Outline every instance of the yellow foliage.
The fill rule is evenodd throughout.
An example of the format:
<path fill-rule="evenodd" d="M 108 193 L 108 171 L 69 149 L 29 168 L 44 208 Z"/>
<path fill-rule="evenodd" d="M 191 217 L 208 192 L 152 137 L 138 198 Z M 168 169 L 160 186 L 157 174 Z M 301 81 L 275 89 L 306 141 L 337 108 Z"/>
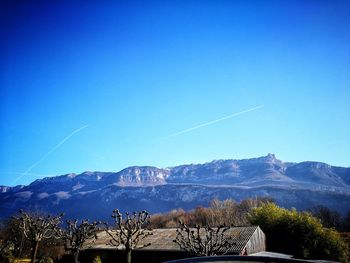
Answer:
<path fill-rule="evenodd" d="M 10 263 L 30 263 L 31 261 L 31 259 L 15 259 Z"/>
<path fill-rule="evenodd" d="M 333 229 L 324 228 L 319 220 L 306 212 L 299 212 L 294 209 L 289 210 L 281 208 L 272 203 L 268 203 L 253 210 L 248 214 L 248 220 L 255 225 L 259 225 L 266 235 L 267 239 L 267 245 L 269 250 L 291 254 L 298 257 L 313 259 L 317 259 L 334 260 L 344 262 L 348 262 L 348 257 L 349 253 L 346 244 L 337 231 Z"/>

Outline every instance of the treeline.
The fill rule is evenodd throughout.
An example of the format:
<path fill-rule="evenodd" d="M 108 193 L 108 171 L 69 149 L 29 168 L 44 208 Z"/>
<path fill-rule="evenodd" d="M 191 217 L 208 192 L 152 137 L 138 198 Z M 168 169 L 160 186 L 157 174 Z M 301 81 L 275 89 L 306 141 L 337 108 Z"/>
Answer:
<path fill-rule="evenodd" d="M 251 221 L 247 217 L 252 210 L 268 203 L 274 203 L 274 200 L 270 198 L 252 198 L 237 202 L 232 199 L 228 199 L 221 201 L 218 199 L 214 199 L 210 202 L 209 207 L 204 207 L 200 206 L 192 210 L 186 211 L 180 208 L 172 210 L 169 212 L 157 214 L 153 214 L 150 221 L 150 227 L 155 228 L 177 228 L 179 220 L 190 226 L 201 225 L 219 226 L 221 225 L 246 226 L 251 225 Z M 338 212 L 322 205 L 317 205 L 303 212 L 311 214 L 314 217 L 326 228 L 333 228 L 340 232 L 350 232 L 350 210 L 344 217 Z"/>
<path fill-rule="evenodd" d="M 26 258 L 30 258 L 34 251 L 33 248 L 33 242 L 29 239 L 25 237 L 23 229 L 23 222 L 16 217 L 12 217 L 8 219 L 1 222 L 0 233 L 0 263 L 12 263 L 15 259 Z M 61 259 L 65 252 L 63 241 L 57 239 L 53 237 L 44 239 L 37 248 L 37 254 L 40 259 L 39 263 L 53 263 L 53 258 L 57 259 Z"/>
<path fill-rule="evenodd" d="M 314 207 L 306 211 L 310 213 L 320 221 L 324 227 L 329 228 L 333 228 L 339 231 L 340 232 L 350 232 L 350 211 L 349 211 L 343 216 L 337 211 L 329 209 L 330 208 L 320 205 Z"/>
<path fill-rule="evenodd" d="M 109 224 L 105 222 L 96 221 L 91 223 L 86 219 L 80 221 L 67 219 L 64 225 L 62 221 L 63 213 L 55 216 L 32 213 L 20 210 L 18 215 L 11 218 L 0 232 L 0 263 L 11 263 L 20 262 L 16 259 L 27 259 L 30 257 L 30 263 L 38 263 L 69 262 L 80 263 L 80 252 L 91 245 L 97 238 L 98 233 L 105 232 L 109 237 L 109 244 L 116 248 L 123 247 L 125 253 L 124 262 L 131 263 L 131 253 L 133 249 L 145 247 L 144 245 L 139 246 L 139 242 L 145 237 L 152 234 L 152 231 L 144 228 L 148 224 L 150 216 L 147 211 L 134 212 L 132 213 L 125 212 L 125 216 L 117 209 L 112 211 L 113 224 Z M 101 263 L 101 259 L 98 255 L 93 261 L 93 263 Z M 52 251 L 53 247 L 61 248 L 61 251 Z M 48 256 L 48 251 L 55 252 Z M 70 257 L 64 259 L 62 258 L 66 255 Z"/>
<path fill-rule="evenodd" d="M 349 262 L 349 243 L 346 243 L 338 231 L 345 232 L 350 231 L 350 212 L 344 218 L 337 212 L 323 206 L 317 206 L 305 211 L 297 211 L 294 209 L 286 209 L 278 207 L 271 199 L 265 198 L 256 198 L 254 199 L 247 199 L 240 202 L 236 202 L 231 199 L 221 201 L 217 199 L 212 200 L 209 207 L 198 207 L 189 211 L 185 211 L 181 209 L 173 210 L 167 213 L 152 215 L 150 222 L 150 226 L 154 228 L 174 228 L 178 227 L 178 222 L 181 221 L 188 225 L 193 227 L 197 225 L 203 226 L 207 225 L 215 227 L 223 225 L 229 226 L 231 225 L 236 226 L 259 225 L 265 234 L 267 242 L 267 250 L 277 252 L 293 255 L 297 258 L 312 259 L 321 259 L 345 262 Z"/>
<path fill-rule="evenodd" d="M 56 262 L 60 262 L 60 258 L 68 252 L 73 256 L 75 263 L 79 262 L 79 253 L 86 241 L 96 238 L 96 234 L 100 231 L 110 231 L 111 244 L 115 246 L 124 245 L 126 252 L 130 249 L 127 258 L 131 261 L 131 250 L 137 247 L 137 242 L 130 247 L 128 238 L 131 233 L 142 233 L 146 234 L 153 229 L 160 228 L 172 228 L 183 229 L 186 224 L 188 234 L 193 232 L 190 228 L 202 228 L 208 230 L 218 227 L 225 231 L 226 227 L 236 226 L 259 225 L 265 234 L 267 242 L 267 250 L 289 254 L 299 258 L 332 260 L 334 261 L 349 262 L 349 254 L 347 245 L 336 230 L 349 231 L 350 223 L 350 213 L 343 218 L 336 212 L 322 206 L 318 206 L 306 211 L 300 212 L 293 209 L 286 209 L 278 207 L 270 198 L 253 198 L 237 202 L 231 199 L 221 201 L 217 199 L 211 200 L 209 207 L 198 207 L 189 211 L 178 209 L 166 213 L 150 215 L 145 211 L 137 213 L 125 213 L 124 218 L 117 208 L 112 213 L 114 224 L 110 225 L 100 222 L 90 222 L 86 219 L 81 221 L 75 220 L 67 220 L 65 225 L 61 220 L 63 215 L 39 215 L 28 212 L 20 211 L 18 215 L 0 224 L 0 262 L 10 262 L 15 258 L 31 257 L 35 262 L 36 252 L 42 263 L 54 262 L 49 258 L 54 258 Z M 40 239 L 35 238 L 38 234 L 42 235 Z M 180 235 L 181 238 L 188 235 Z M 181 249 L 189 250 L 183 247 Z M 49 227 L 45 228 L 48 223 Z"/>
<path fill-rule="evenodd" d="M 174 228 L 178 227 L 180 221 L 184 222 L 186 225 L 194 227 L 196 225 L 206 226 L 207 225 L 214 227 L 222 225 L 231 226 L 244 226 L 251 225 L 247 217 L 248 213 L 253 209 L 263 205 L 264 204 L 272 202 L 273 200 L 269 198 L 253 198 L 240 201 L 242 202 L 237 202 L 232 199 L 223 200 L 215 199 L 211 201 L 209 207 L 203 207 L 201 206 L 189 211 L 186 211 L 182 209 L 176 209 L 166 213 L 156 214 L 152 215 L 150 222 L 150 228 Z"/>

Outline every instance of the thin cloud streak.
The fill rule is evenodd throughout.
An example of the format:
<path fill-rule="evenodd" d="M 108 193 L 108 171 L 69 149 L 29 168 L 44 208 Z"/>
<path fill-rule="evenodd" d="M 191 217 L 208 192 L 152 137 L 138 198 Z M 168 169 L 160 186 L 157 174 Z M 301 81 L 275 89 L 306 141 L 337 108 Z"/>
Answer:
<path fill-rule="evenodd" d="M 75 134 L 88 127 L 90 125 L 85 125 L 75 130 L 68 135 L 57 144 L 45 154 L 37 161 L 30 166 L 27 170 L 14 180 L 14 183 L 18 181 L 20 179 L 29 174 L 31 170 L 32 170 L 48 157 L 51 154 L 60 147 Z"/>
<path fill-rule="evenodd" d="M 26 174 L 26 176 L 37 178 L 51 177 L 56 176 L 58 175 L 56 174 L 42 174 L 29 172 L 29 173 Z M 23 172 L 0 172 L 0 175 L 17 175 L 21 176 L 25 173 Z"/>
<path fill-rule="evenodd" d="M 259 105 L 261 106 L 258 106 L 245 110 L 235 113 L 229 115 L 215 120 L 200 124 L 196 126 L 183 130 L 165 137 L 164 139 L 168 139 L 174 137 L 190 132 L 216 123 L 232 118 L 249 112 L 260 109 L 264 107 L 264 105 Z"/>

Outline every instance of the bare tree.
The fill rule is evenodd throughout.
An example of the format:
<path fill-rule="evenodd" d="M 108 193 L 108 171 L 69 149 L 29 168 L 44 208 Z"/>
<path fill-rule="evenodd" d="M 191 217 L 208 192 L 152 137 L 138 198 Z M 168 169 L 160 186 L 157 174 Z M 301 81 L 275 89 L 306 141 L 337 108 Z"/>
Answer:
<path fill-rule="evenodd" d="M 134 212 L 131 214 L 127 212 L 125 214 L 126 216 L 124 220 L 122 215 L 118 209 L 117 209 L 112 212 L 112 218 L 114 218 L 114 231 L 110 231 L 107 226 L 107 232 L 111 239 L 110 244 L 116 247 L 121 245 L 125 248 L 126 256 L 126 262 L 131 263 L 131 252 L 136 248 L 143 248 L 148 246 L 151 244 L 145 244 L 139 245 L 139 242 L 149 235 L 152 235 L 152 231 L 144 229 L 144 227 L 149 221 L 150 217 L 148 212 L 142 211 L 138 213 Z"/>
<path fill-rule="evenodd" d="M 238 218 L 237 211 L 237 203 L 232 199 L 227 199 L 223 201 L 218 200 L 220 199 L 215 198 L 210 202 L 210 206 L 207 210 L 208 217 L 209 225 L 213 226 L 224 225 L 224 224 L 229 225 L 238 225 L 237 218 Z"/>
<path fill-rule="evenodd" d="M 33 215 L 23 211 L 24 210 L 19 210 L 20 215 L 18 219 L 21 221 L 20 227 L 26 239 L 28 239 L 32 244 L 32 249 L 31 262 L 34 263 L 36 259 L 39 243 L 44 240 L 54 238 L 59 238 L 58 229 L 61 222 L 62 214 L 55 216 L 47 215 L 45 216 Z"/>
<path fill-rule="evenodd" d="M 74 260 L 75 263 L 79 263 L 79 254 L 84 245 L 89 241 L 93 242 L 97 237 L 97 232 L 99 231 L 98 227 L 100 224 L 100 222 L 95 222 L 91 223 L 87 220 L 82 220 L 80 224 L 78 224 L 78 220 L 66 220 L 66 229 L 60 232 L 60 235 L 64 242 L 65 249 L 69 251 L 73 254 Z"/>
<path fill-rule="evenodd" d="M 315 206 L 310 209 L 309 210 L 313 216 L 319 219 L 324 227 L 329 228 L 334 228 L 338 230 L 341 226 L 342 222 L 341 223 L 342 219 L 340 213 L 334 210 L 332 210 L 327 207 L 322 205 L 317 205 L 319 206 Z"/>
<path fill-rule="evenodd" d="M 193 228 L 188 227 L 187 225 L 180 221 L 180 228 L 176 230 L 177 234 L 175 241 L 174 242 L 178 244 L 180 248 L 188 252 L 193 255 L 200 256 L 208 256 L 220 254 L 226 254 L 230 249 L 230 248 L 236 244 L 232 238 L 224 234 L 231 228 L 226 226 L 220 226 L 216 228 L 212 228 L 208 226 L 202 227 L 197 225 Z"/>

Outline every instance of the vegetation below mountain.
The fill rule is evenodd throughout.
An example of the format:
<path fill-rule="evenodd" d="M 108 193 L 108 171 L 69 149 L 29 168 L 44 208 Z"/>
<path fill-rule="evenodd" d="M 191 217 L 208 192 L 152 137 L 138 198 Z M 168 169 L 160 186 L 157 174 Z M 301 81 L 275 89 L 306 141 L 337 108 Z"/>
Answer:
<path fill-rule="evenodd" d="M 183 222 L 187 225 L 193 227 L 196 225 L 206 226 L 207 225 L 215 227 L 222 225 L 243 226 L 251 225 L 250 224 L 247 218 L 248 213 L 253 209 L 271 201 L 271 199 L 263 198 L 258 198 L 254 199 L 246 199 L 236 203 L 233 199 L 228 199 L 221 201 L 218 199 L 213 199 L 210 203 L 210 207 L 205 207 L 199 206 L 192 210 L 186 211 L 182 209 L 175 209 L 169 212 L 158 214 L 154 214 L 151 218 L 150 223 L 150 227 L 155 228 L 171 228 L 178 227 L 179 220 Z"/>
<path fill-rule="evenodd" d="M 259 225 L 265 233 L 267 237 L 267 248 L 273 251 L 277 251 L 293 255 L 298 258 L 335 260 L 334 261 L 348 262 L 349 258 L 349 253 L 347 245 L 336 230 L 323 227 L 320 221 L 307 212 L 297 212 L 295 209 L 289 210 L 281 208 L 272 203 L 268 203 L 251 211 L 248 216 L 249 222 L 255 225 Z"/>
<path fill-rule="evenodd" d="M 198 226 L 205 226 L 216 227 L 224 225 L 228 226 L 259 225 L 266 235 L 268 251 L 280 252 L 293 255 L 298 258 L 330 260 L 348 262 L 349 252 L 345 242 L 334 227 L 337 227 L 343 231 L 350 231 L 350 213 L 344 218 L 336 216 L 336 212 L 323 207 L 315 207 L 312 211 L 299 212 L 294 209 L 287 209 L 281 208 L 268 199 L 253 198 L 236 202 L 230 199 L 221 201 L 217 199 L 212 200 L 209 207 L 198 207 L 187 212 L 182 209 L 178 209 L 165 213 L 151 215 L 150 220 L 145 227 L 149 229 L 162 228 L 180 228 L 179 221 L 190 227 Z M 26 257 L 30 255 L 32 243 L 23 233 L 23 220 L 12 218 L 1 223 L 0 236 L 0 252 L 3 258 Z M 54 258 L 56 263 L 64 254 L 64 239 L 42 239 L 38 248 L 38 254 L 39 258 L 49 257 Z M 55 217 L 45 215 L 40 217 L 47 220 Z M 120 219 L 119 224 L 123 223 L 119 213 L 115 218 Z M 70 231 L 73 235 L 80 231 Z M 109 212 L 103 220 L 111 214 Z M 88 221 L 82 221 L 82 225 Z"/>
<path fill-rule="evenodd" d="M 348 262 L 350 256 L 348 246 L 340 235 L 337 230 L 342 231 L 350 231 L 350 210 L 343 219 L 339 213 L 322 206 L 318 206 L 308 211 L 299 212 L 294 209 L 289 210 L 279 207 L 268 199 L 247 199 L 238 203 L 232 200 L 227 200 L 221 201 L 215 198 L 211 203 L 209 207 L 198 207 L 187 212 L 181 209 L 173 210 L 167 213 L 153 215 L 151 218 L 151 226 L 155 228 L 170 227 L 178 227 L 178 222 L 182 221 L 191 226 L 200 225 L 220 226 L 221 225 L 259 225 L 266 235 L 268 251 L 273 251 L 292 255 L 297 258 L 312 259 L 321 259 Z"/>

